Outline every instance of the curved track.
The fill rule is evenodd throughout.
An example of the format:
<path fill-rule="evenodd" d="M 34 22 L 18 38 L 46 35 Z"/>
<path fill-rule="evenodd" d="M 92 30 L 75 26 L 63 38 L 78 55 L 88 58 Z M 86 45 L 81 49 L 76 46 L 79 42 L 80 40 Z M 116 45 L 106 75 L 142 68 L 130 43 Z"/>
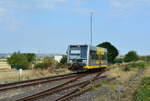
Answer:
<path fill-rule="evenodd" d="M 81 81 L 76 83 L 73 82 L 75 82 L 79 79 L 80 79 L 85 76 L 92 74 L 90 73 L 85 74 L 81 74 L 77 76 L 75 76 L 77 77 L 69 81 L 64 83 L 64 84 L 59 85 L 50 89 L 48 89 L 44 91 L 28 96 L 17 99 L 17 101 L 24 101 L 35 100 L 41 98 L 45 96 L 54 95 L 52 94 L 58 93 L 64 90 L 70 89 L 70 88 L 72 89 L 73 87 L 73 90 L 67 94 L 63 96 L 60 97 L 60 98 L 53 100 L 56 101 L 64 101 L 74 96 L 75 96 L 76 93 L 80 92 L 80 88 L 81 89 L 87 86 L 92 82 L 99 79 L 107 77 L 105 76 L 101 76 L 101 74 L 105 71 L 101 71 L 101 72 L 96 73 L 96 75 L 90 79 L 85 81 Z"/>

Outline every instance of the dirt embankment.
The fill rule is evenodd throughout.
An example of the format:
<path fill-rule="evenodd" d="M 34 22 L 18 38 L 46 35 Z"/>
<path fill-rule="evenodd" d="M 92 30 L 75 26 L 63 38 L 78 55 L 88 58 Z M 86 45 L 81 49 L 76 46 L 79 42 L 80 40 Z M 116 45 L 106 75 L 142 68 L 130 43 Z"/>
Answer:
<path fill-rule="evenodd" d="M 100 94 L 96 97 L 95 101 L 133 101 L 133 96 L 135 91 L 139 86 L 143 77 L 147 77 L 150 76 L 150 67 L 148 67 L 144 70 L 140 69 L 142 70 L 136 69 L 136 68 L 130 71 L 126 71 L 126 72 L 121 69 L 123 68 L 118 67 L 114 68 L 110 69 L 111 70 L 105 73 L 111 77 L 117 77 L 117 79 L 111 82 L 106 82 L 102 83 L 102 87 L 100 89 Z"/>

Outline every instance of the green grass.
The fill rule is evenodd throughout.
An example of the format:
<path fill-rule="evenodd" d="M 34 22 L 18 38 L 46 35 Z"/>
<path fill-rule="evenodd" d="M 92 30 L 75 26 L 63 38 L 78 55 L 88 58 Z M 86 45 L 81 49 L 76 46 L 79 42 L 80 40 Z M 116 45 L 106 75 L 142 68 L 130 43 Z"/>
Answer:
<path fill-rule="evenodd" d="M 142 60 L 138 61 L 137 61 L 129 64 L 123 68 L 123 71 L 129 71 L 133 69 L 133 68 L 144 69 L 148 64 L 144 61 L 140 61 Z"/>
<path fill-rule="evenodd" d="M 144 61 L 139 61 L 135 62 L 131 64 L 130 63 L 131 67 L 135 67 L 136 69 L 136 67 L 141 68 L 145 68 L 146 64 L 146 62 Z"/>
<path fill-rule="evenodd" d="M 140 86 L 136 91 L 134 97 L 135 97 L 135 101 L 150 101 L 150 77 L 145 77 L 142 81 L 141 85 Z"/>

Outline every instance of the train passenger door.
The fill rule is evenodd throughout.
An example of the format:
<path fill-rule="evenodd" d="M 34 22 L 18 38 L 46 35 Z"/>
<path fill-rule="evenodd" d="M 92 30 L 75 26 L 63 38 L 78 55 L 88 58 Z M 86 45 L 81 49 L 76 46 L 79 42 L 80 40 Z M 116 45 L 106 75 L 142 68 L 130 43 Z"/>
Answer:
<path fill-rule="evenodd" d="M 89 63 L 90 67 L 92 65 L 96 65 L 96 61 L 98 57 L 96 53 L 96 50 L 90 50 L 90 51 L 89 55 L 90 53 L 89 57 L 90 56 Z"/>
<path fill-rule="evenodd" d="M 97 50 L 98 58 L 96 63 L 102 65 L 106 65 L 107 63 L 107 51 L 106 50 L 102 48 L 98 48 Z"/>

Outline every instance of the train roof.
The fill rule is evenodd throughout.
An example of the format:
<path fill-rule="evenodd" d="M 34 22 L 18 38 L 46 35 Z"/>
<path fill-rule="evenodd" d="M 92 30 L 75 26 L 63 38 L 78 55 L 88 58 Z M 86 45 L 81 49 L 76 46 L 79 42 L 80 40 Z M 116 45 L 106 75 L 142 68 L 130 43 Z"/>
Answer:
<path fill-rule="evenodd" d="M 68 45 L 72 47 L 81 46 L 89 46 L 86 44 L 81 44 L 83 45 L 79 44 L 75 44 L 77 45 Z"/>
<path fill-rule="evenodd" d="M 106 50 L 107 52 L 107 49 L 102 47 L 97 47 L 92 45 L 84 44 L 77 44 L 75 45 L 68 45 L 71 47 L 85 47 L 83 46 L 90 47 L 92 49 L 100 48 Z"/>

